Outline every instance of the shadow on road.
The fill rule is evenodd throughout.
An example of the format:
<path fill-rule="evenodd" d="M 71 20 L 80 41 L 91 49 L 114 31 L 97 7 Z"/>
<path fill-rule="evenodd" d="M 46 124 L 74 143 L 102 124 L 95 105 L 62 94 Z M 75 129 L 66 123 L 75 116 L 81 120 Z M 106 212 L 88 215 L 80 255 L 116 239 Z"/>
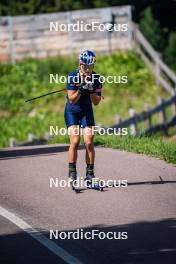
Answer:
<path fill-rule="evenodd" d="M 50 264 L 48 263 L 57 264 L 65 264 L 65 262 L 60 259 L 55 255 L 23 231 L 21 231 L 21 232 L 13 234 L 8 234 L 0 235 L 0 263 L 3 264 Z"/>
<path fill-rule="evenodd" d="M 87 227 L 80 227 L 83 229 L 83 233 L 92 231 L 93 230 L 98 230 L 107 234 L 107 232 L 127 232 L 129 238 L 125 240 L 115 240 L 99 239 L 97 238 L 93 240 L 77 239 L 64 240 L 58 239 L 53 239 L 54 242 L 57 243 L 71 254 L 79 259 L 84 263 L 91 264 L 110 264 L 108 263 L 117 264 L 130 264 L 128 263 L 137 264 L 172 264 L 176 263 L 176 219 L 168 219 L 164 220 L 151 222 L 139 222 L 125 225 L 107 226 L 98 225 Z M 5 234 L 0 236 L 1 250 L 1 259 L 0 263 L 16 263 L 20 264 L 23 263 L 27 264 L 42 263 L 42 264 L 51 263 L 50 259 L 51 255 L 47 255 L 48 250 L 41 249 L 44 251 L 37 251 L 37 247 L 32 246 L 29 242 L 25 243 L 25 234 L 22 232 L 15 234 Z M 49 238 L 49 232 L 41 231 L 45 235 Z M 71 231 L 73 232 L 77 230 L 65 230 L 65 232 Z M 53 264 L 56 262 L 53 259 Z"/>
<path fill-rule="evenodd" d="M 150 185 L 165 184 L 172 183 L 176 183 L 176 181 L 172 181 L 164 180 L 162 178 L 162 181 L 160 176 L 160 180 L 156 181 L 150 181 L 136 182 L 128 182 L 128 186 L 139 185 L 149 185 L 152 184 Z"/>
<path fill-rule="evenodd" d="M 48 146 L 47 144 L 47 147 L 38 147 L 30 148 L 14 149 L 1 149 L 0 152 L 0 160 L 12 159 L 17 158 L 22 158 L 30 156 L 48 155 L 54 155 L 60 152 L 64 152 L 68 151 L 68 147 L 70 147 L 66 145 L 56 146 L 52 146 L 54 145 Z M 79 149 L 83 149 L 85 148 L 84 145 L 80 145 L 79 148 Z"/>
<path fill-rule="evenodd" d="M 128 186 L 132 186 L 145 185 L 154 185 L 167 184 L 171 184 L 176 183 L 176 181 L 172 181 L 164 180 L 159 176 L 159 180 L 153 181 L 142 181 L 132 182 L 128 182 Z M 117 187 L 114 185 L 110 186 L 112 187 L 106 186 L 104 190 L 106 190 L 106 188 L 109 189 Z"/>

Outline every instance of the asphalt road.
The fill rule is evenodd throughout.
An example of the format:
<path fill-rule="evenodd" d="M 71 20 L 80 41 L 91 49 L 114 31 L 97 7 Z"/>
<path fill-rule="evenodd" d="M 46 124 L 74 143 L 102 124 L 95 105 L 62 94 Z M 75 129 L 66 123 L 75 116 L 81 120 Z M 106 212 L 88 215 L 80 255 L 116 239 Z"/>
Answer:
<path fill-rule="evenodd" d="M 106 188 L 103 192 L 82 188 L 76 193 L 67 187 L 50 187 L 50 180 L 67 180 L 67 146 L 52 145 L 48 146 L 27 147 L 11 149 L 1 149 L 0 154 L 0 206 L 18 218 L 0 216 L 0 264 L 19 263 L 31 264 L 38 263 L 73 263 L 106 264 L 110 263 L 129 264 L 176 264 L 176 167 L 163 161 L 145 156 L 107 148 L 96 148 L 96 176 L 106 180 L 110 179 L 120 181 L 127 180 L 129 186 L 121 187 Z M 57 238 L 55 234 L 66 234 L 70 231 L 74 232 L 81 229 L 83 234 L 97 230 L 105 235 L 109 232 L 116 233 L 116 239 L 101 239 L 97 236 L 93 239 L 74 239 L 70 237 L 65 239 Z M 78 159 L 78 175 L 85 177 L 84 149 L 80 149 Z M 54 250 L 64 249 L 72 259 L 63 260 L 63 252 L 57 254 L 50 249 L 55 245 L 59 246 Z M 44 235 L 48 242 L 44 245 L 31 236 L 30 232 L 37 236 Z M 27 231 L 23 225 L 19 225 L 20 219 L 31 226 Z M 123 234 L 127 234 L 127 239 L 122 239 Z M 51 237 L 51 229 L 55 235 Z M 36 232 L 30 230 L 32 227 Z"/>

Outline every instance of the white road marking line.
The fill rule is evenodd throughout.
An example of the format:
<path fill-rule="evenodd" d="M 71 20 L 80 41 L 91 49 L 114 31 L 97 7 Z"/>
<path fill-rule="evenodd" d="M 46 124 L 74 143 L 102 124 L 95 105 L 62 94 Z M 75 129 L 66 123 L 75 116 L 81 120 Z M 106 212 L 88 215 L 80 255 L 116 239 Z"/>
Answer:
<path fill-rule="evenodd" d="M 59 257 L 63 259 L 66 263 L 71 264 L 84 264 L 81 262 L 76 258 L 71 255 L 70 254 L 55 243 L 39 232 L 31 226 L 14 214 L 10 212 L 4 208 L 0 206 L 0 215 L 1 215 L 13 223 L 21 229 L 27 233 L 36 240 Z"/>

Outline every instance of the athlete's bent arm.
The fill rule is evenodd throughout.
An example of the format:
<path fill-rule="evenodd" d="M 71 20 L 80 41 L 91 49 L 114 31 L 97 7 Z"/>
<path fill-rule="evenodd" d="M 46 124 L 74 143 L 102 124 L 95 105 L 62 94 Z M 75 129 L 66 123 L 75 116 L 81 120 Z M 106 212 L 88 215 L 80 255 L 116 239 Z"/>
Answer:
<path fill-rule="evenodd" d="M 68 90 L 67 93 L 68 91 L 68 96 L 70 103 L 74 103 L 78 101 L 81 95 L 80 95 L 78 91 L 74 90 Z"/>
<path fill-rule="evenodd" d="M 98 105 L 101 100 L 101 96 L 100 96 L 95 93 L 91 94 L 90 95 L 91 100 L 94 105 Z"/>

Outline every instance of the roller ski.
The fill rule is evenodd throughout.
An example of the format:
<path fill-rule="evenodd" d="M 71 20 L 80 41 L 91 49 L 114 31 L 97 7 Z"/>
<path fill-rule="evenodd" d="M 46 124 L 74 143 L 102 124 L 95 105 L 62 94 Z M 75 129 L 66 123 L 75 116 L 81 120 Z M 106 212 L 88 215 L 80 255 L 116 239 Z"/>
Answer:
<path fill-rule="evenodd" d="M 97 178 L 92 178 L 92 179 L 88 181 L 89 180 L 85 179 L 86 181 L 86 186 L 88 189 L 92 189 L 96 190 L 103 191 L 103 187 L 104 188 L 101 180 Z"/>
<path fill-rule="evenodd" d="M 76 192 L 76 186 L 75 188 L 77 180 L 77 175 L 76 166 L 73 164 L 69 164 L 69 173 L 68 177 L 70 185 L 72 190 Z"/>
<path fill-rule="evenodd" d="M 92 189 L 96 190 L 103 191 L 103 185 L 102 181 L 98 178 L 96 178 L 94 174 L 93 167 L 89 166 L 91 167 L 87 167 L 86 172 L 86 179 L 85 177 L 86 186 L 88 189 Z"/>

